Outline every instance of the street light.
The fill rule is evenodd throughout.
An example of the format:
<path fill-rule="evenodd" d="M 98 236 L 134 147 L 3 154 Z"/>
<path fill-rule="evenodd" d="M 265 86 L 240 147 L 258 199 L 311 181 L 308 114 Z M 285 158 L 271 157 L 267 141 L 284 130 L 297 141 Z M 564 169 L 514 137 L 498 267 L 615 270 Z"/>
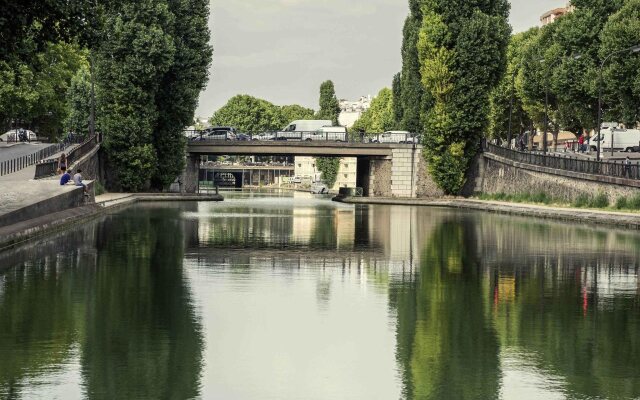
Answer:
<path fill-rule="evenodd" d="M 602 103 L 603 81 L 603 70 L 606 63 L 615 55 L 627 52 L 630 53 L 636 53 L 640 52 L 640 44 L 621 50 L 616 51 L 611 53 L 604 58 L 600 66 L 599 73 L 599 77 L 598 84 L 599 88 L 598 105 L 597 132 L 597 161 L 600 161 L 601 157 L 601 145 L 602 139 L 601 135 L 602 115 Z M 611 145 L 613 152 L 613 142 Z"/>
<path fill-rule="evenodd" d="M 547 147 L 548 125 L 549 121 L 548 120 L 549 87 L 549 76 L 548 72 L 545 76 L 545 107 L 544 130 L 544 136 L 543 153 L 546 154 L 547 152 Z M 576 54 L 569 57 L 563 56 L 551 64 L 550 63 L 549 70 L 564 60 L 570 58 L 574 60 L 579 60 L 582 56 L 581 54 Z M 545 64 L 546 60 L 545 59 L 541 59 L 540 62 Z"/>

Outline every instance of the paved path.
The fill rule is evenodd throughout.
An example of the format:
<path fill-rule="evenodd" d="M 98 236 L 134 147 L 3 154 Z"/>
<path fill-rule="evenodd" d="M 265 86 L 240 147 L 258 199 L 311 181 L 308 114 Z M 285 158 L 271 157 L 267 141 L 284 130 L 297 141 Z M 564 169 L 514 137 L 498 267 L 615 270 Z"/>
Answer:
<path fill-rule="evenodd" d="M 36 144 L 22 143 L 13 145 L 5 146 L 0 147 L 0 162 L 1 162 L 17 158 L 35 153 L 39 151 L 52 145 L 53 144 L 44 144 L 40 143 Z"/>

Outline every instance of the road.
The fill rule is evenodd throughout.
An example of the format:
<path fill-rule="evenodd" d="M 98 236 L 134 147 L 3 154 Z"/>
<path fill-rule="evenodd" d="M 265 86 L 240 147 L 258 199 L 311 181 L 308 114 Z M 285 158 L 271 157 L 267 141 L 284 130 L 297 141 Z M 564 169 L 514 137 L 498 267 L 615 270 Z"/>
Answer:
<path fill-rule="evenodd" d="M 0 162 L 35 153 L 40 150 L 52 145 L 50 144 L 32 144 L 25 143 L 21 144 L 17 144 L 10 146 L 0 146 Z"/>

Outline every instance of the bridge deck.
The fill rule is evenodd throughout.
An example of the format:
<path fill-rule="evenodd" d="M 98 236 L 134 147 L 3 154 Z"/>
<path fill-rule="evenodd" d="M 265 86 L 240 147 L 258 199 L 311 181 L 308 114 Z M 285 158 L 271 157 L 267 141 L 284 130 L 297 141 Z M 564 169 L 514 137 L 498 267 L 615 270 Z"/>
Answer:
<path fill-rule="evenodd" d="M 258 141 L 200 141 L 188 143 L 188 152 L 195 155 L 245 155 L 268 156 L 327 156 L 350 157 L 391 157 L 394 149 L 411 149 L 420 145 L 389 143 L 358 143 L 324 142 Z"/>

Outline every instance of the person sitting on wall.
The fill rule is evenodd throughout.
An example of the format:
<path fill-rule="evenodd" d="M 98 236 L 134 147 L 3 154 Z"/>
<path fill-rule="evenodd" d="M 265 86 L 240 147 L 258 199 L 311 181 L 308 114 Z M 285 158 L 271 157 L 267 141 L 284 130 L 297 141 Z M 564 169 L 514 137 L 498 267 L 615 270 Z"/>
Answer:
<path fill-rule="evenodd" d="M 82 182 L 82 174 L 81 176 L 82 170 L 78 169 L 76 174 L 73 176 L 73 180 L 75 184 L 75 186 L 79 187 L 83 187 L 84 194 L 85 196 L 89 196 L 88 189 L 86 185 Z"/>
<path fill-rule="evenodd" d="M 63 174 L 60 179 L 60 185 L 65 185 L 72 179 L 71 174 L 72 171 L 70 170 L 66 170 Z"/>

